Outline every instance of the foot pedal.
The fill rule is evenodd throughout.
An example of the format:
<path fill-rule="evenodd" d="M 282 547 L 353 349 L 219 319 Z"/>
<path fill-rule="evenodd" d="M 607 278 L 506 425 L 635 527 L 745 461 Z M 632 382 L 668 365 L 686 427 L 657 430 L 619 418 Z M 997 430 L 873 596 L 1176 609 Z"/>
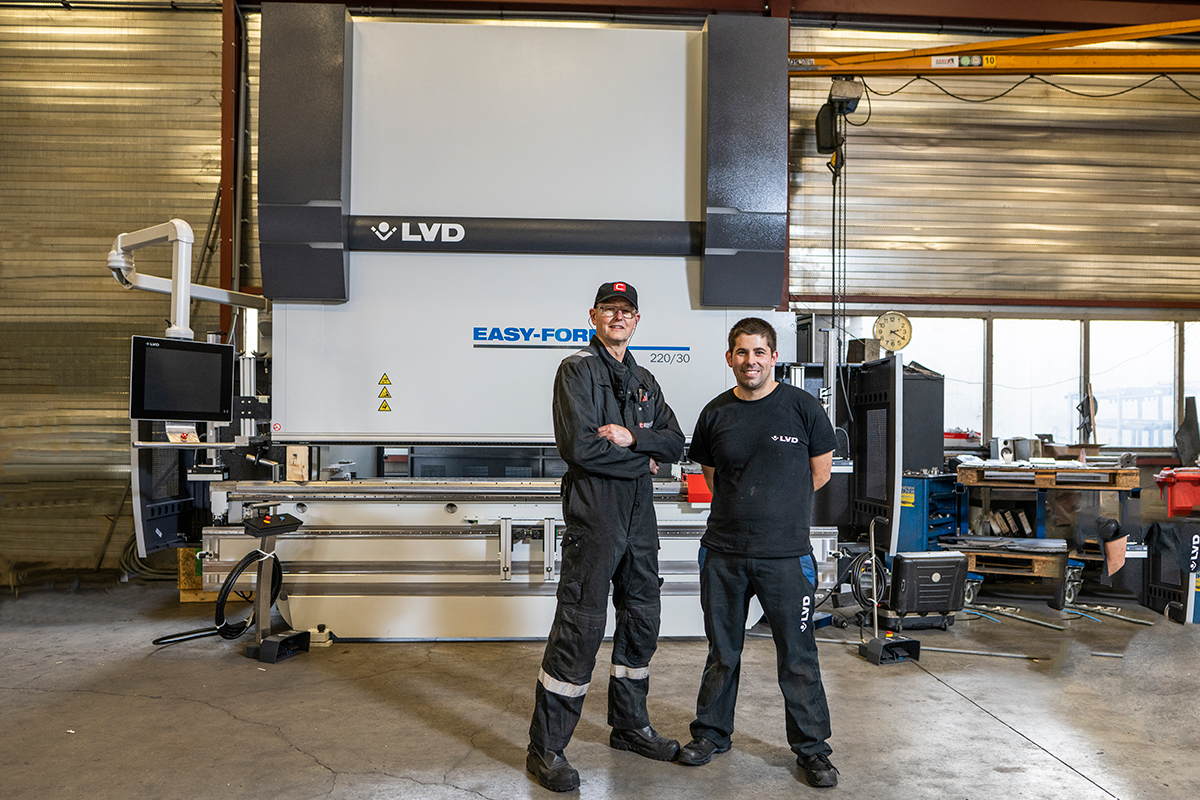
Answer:
<path fill-rule="evenodd" d="M 310 632 L 292 630 L 280 634 L 276 634 L 264 639 L 261 645 L 247 645 L 246 655 L 263 663 L 276 663 L 299 653 L 310 651 Z"/>
<path fill-rule="evenodd" d="M 886 638 L 873 638 L 868 642 L 859 644 L 859 655 L 875 665 L 889 664 L 909 660 L 919 661 L 920 649 L 919 640 L 902 637 L 890 637 Z"/>

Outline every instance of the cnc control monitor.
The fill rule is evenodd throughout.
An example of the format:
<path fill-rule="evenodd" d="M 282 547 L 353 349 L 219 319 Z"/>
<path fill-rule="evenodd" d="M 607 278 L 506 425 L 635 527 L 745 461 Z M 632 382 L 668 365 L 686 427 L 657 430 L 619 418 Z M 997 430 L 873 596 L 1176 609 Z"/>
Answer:
<path fill-rule="evenodd" d="M 234 352 L 233 346 L 174 339 L 133 336 L 131 348 L 130 419 L 214 422 L 228 422 L 232 421 Z"/>

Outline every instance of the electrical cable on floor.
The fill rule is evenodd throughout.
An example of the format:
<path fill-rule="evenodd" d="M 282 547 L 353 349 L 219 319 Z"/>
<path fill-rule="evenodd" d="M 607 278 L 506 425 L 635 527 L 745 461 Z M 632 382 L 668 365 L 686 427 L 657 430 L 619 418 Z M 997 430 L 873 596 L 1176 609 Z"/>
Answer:
<path fill-rule="evenodd" d="M 973 609 L 969 610 L 965 609 L 959 613 L 970 614 L 971 616 L 967 617 L 965 621 L 970 621 L 974 619 L 982 617 L 996 623 L 1000 623 L 1000 621 L 994 617 Z"/>
<path fill-rule="evenodd" d="M 234 640 L 245 634 L 251 627 L 254 621 L 253 609 L 246 619 L 230 622 L 225 615 L 226 604 L 235 584 L 245 570 L 263 560 L 270 558 L 273 562 L 272 566 L 270 607 L 274 605 L 282 589 L 283 575 L 280 560 L 272 553 L 268 554 L 256 549 L 245 556 L 230 572 L 223 583 L 217 597 L 213 626 L 180 632 L 155 639 L 152 644 L 156 646 L 163 646 L 207 637 L 218 636 L 227 640 Z M 235 593 L 244 600 L 248 598 L 241 592 Z"/>
<path fill-rule="evenodd" d="M 135 536 L 131 536 L 122 552 L 119 561 L 119 568 L 123 573 L 136 575 L 146 580 L 158 581 L 177 580 L 178 576 L 178 569 L 164 569 L 152 567 L 138 556 Z"/>

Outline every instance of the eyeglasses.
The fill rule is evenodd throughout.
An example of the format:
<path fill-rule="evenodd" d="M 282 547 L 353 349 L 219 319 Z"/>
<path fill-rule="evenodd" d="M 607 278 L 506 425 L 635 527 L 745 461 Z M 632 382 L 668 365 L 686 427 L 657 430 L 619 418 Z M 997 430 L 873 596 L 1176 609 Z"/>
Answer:
<path fill-rule="evenodd" d="M 638 313 L 636 309 L 620 308 L 605 306 L 607 307 L 599 307 L 596 309 L 603 318 L 610 319 L 619 315 L 624 318 L 632 319 Z"/>

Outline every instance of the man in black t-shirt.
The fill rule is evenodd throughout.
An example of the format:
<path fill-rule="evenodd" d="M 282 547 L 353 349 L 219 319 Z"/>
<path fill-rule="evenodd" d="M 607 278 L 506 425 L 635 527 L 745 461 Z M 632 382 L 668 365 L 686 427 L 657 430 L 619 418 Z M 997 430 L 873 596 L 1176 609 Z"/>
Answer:
<path fill-rule="evenodd" d="M 692 741 L 682 747 L 677 761 L 690 767 L 707 763 L 714 754 L 730 750 L 747 610 L 751 596 L 759 597 L 776 643 L 779 684 L 785 699 L 787 738 L 812 787 L 836 787 L 837 771 L 829 761 L 830 716 L 819 671 L 813 614 L 817 570 L 809 536 L 814 494 L 831 476 L 834 431 L 818 400 L 800 389 L 774 381 L 773 372 L 777 359 L 775 330 L 760 318 L 746 318 L 737 323 L 730 332 L 727 359 L 738 385 L 712 400 L 699 415 L 689 452 L 691 460 L 700 464 L 714 499 L 699 554 L 701 595 L 709 651 L 697 702 L 697 718 L 691 725 Z"/>

